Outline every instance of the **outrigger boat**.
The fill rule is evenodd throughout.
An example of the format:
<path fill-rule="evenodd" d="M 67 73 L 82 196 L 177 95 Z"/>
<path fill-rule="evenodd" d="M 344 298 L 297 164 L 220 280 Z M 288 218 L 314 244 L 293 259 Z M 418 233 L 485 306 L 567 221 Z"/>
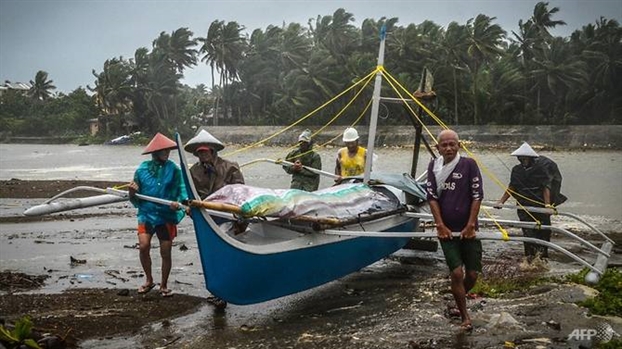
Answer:
<path fill-rule="evenodd" d="M 421 232 L 420 221 L 431 221 L 431 215 L 421 211 L 426 195 L 414 178 L 420 149 L 422 144 L 434 155 L 431 148 L 422 135 L 423 122 L 417 117 L 411 118 L 415 131 L 414 149 L 410 175 L 379 175 L 371 172 L 379 102 L 395 102 L 414 103 L 419 106 L 419 113 L 433 114 L 412 94 L 405 92 L 410 98 L 384 98 L 380 96 L 380 88 L 385 71 L 383 67 L 385 38 L 382 33 L 375 78 L 368 141 L 365 173 L 358 188 L 383 195 L 391 203 L 380 210 L 363 212 L 351 217 L 334 217 L 317 214 L 289 215 L 282 217 L 258 216 L 251 217 L 238 206 L 201 200 L 193 183 L 180 136 L 176 136 L 183 177 L 188 190 L 191 213 L 207 289 L 214 295 L 228 302 L 241 305 L 259 303 L 313 288 L 357 271 L 403 248 L 413 239 L 434 239 L 436 232 Z M 601 248 L 563 229 L 526 222 L 495 220 L 498 225 L 550 229 L 575 239 L 595 252 L 598 256 L 593 264 L 553 243 L 521 236 L 511 236 L 502 231 L 495 233 L 478 233 L 477 239 L 536 243 L 545 245 L 570 257 L 591 270 L 585 280 L 594 284 L 605 271 L 614 242 L 604 234 L 575 216 L 574 216 L 606 240 Z M 82 203 L 74 201 L 72 205 L 59 205 L 50 201 L 26 211 L 25 215 L 35 215 L 80 207 Z M 109 199 L 120 198 L 127 199 L 127 192 L 108 189 L 101 192 Z M 248 224 L 244 232 L 236 235 L 230 227 L 241 219 Z M 559 214 L 558 210 L 526 207 L 526 210 Z M 139 195 L 138 198 L 168 204 L 166 201 Z M 425 96 L 426 73 L 419 88 Z M 95 204 L 103 204 L 99 199 Z M 508 209 L 516 207 L 504 205 Z"/>

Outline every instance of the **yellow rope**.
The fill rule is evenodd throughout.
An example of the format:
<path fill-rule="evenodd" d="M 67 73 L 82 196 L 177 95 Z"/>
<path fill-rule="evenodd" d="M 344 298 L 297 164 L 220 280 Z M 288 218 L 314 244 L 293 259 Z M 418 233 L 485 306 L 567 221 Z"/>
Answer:
<path fill-rule="evenodd" d="M 367 76 L 367 80 L 363 86 L 349 102 L 332 118 L 322 127 L 312 134 L 312 137 L 319 134 L 341 116 L 349 107 L 359 96 L 371 82 L 374 77 L 372 73 Z M 349 127 L 354 127 L 363 117 L 371 105 L 371 98 L 363 110 L 355 120 Z M 332 143 L 342 135 L 340 134 L 325 142 L 319 146 L 322 147 Z M 312 149 L 304 153 L 302 153 L 294 158 L 300 157 L 312 151 Z M 289 152 L 297 146 L 295 145 L 285 150 Z"/>
<path fill-rule="evenodd" d="M 259 141 L 247 146 L 226 154 L 228 156 L 254 148 L 262 145 L 269 140 L 289 130 L 303 121 L 307 119 L 357 86 L 363 84 L 362 88 L 355 95 L 330 121 L 311 135 L 313 137 L 319 134 L 341 116 L 348 107 L 354 102 L 370 83 L 377 73 L 381 73 L 393 90 L 402 101 L 409 111 L 422 126 L 425 131 L 434 142 L 438 143 L 436 138 L 425 124 L 419 115 L 415 112 L 410 103 L 405 99 L 404 94 L 408 97 L 426 113 L 443 129 L 449 129 L 449 127 L 396 79 L 390 73 L 385 70 L 384 66 L 378 65 L 373 71 L 345 90 L 298 120 L 278 132 Z M 502 189 L 532 202 L 542 205 L 542 203 L 523 196 L 517 193 L 506 186 L 469 150 L 463 142 L 460 142 L 461 148 L 467 153 L 469 157 L 473 158 L 484 174 L 485 174 L 496 184 Z M 483 211 L 494 222 L 501 233 L 505 241 L 510 240 L 507 231 L 492 217 L 488 211 L 484 207 Z M 367 105 L 357 119 L 353 122 L 351 126 L 355 126 L 363 117 L 373 102 L 370 100 Z M 319 146 L 324 146 L 336 140 L 340 135 L 339 135 Z M 534 220 L 538 225 L 542 224 L 528 211 L 526 211 Z M 289 152 L 298 145 L 294 145 L 285 150 Z M 306 152 L 297 156 L 302 156 L 312 151 L 312 149 Z M 519 202 L 520 207 L 525 208 Z"/>
<path fill-rule="evenodd" d="M 438 143 L 436 138 L 426 126 L 421 119 L 407 102 L 395 86 L 397 85 L 404 92 L 435 121 L 442 129 L 449 129 L 448 126 L 404 87 L 389 73 L 382 69 L 383 73 L 387 77 L 387 81 L 402 100 L 406 107 L 415 117 L 426 131 L 432 140 L 436 143 Z M 466 146 L 463 142 L 460 142 L 461 147 L 469 156 L 475 160 L 478 165 L 487 176 L 502 189 L 512 191 L 499 180 Z M 508 240 L 509 238 L 507 231 L 497 222 L 495 218 L 491 216 L 489 212 L 484 207 L 483 211 L 495 224 L 502 235 L 504 240 Z M 528 210 L 527 213 L 535 222 L 540 223 Z M 517 193 L 516 194 L 532 202 L 536 202 Z M 518 205 L 524 208 L 519 202 Z"/>
<path fill-rule="evenodd" d="M 262 145 L 269 140 L 287 131 L 302 122 L 316 113 L 354 88 L 359 85 L 365 82 L 367 78 L 375 73 L 375 70 L 367 76 L 352 85 L 331 99 L 309 113 L 296 121 L 290 125 L 284 128 L 280 131 L 276 133 L 250 145 L 239 149 L 229 153 L 224 154 L 223 156 L 230 156 L 253 148 Z"/>
<path fill-rule="evenodd" d="M 359 90 L 343 108 L 322 127 L 312 134 L 312 138 L 319 134 L 341 116 L 366 88 L 374 78 L 374 71 L 351 87 L 353 87 L 362 83 L 364 84 Z M 356 119 L 351 125 L 352 126 L 356 125 L 362 118 L 371 105 L 371 99 L 366 106 Z M 331 139 L 319 145 L 319 147 L 323 147 L 333 142 L 342 135 L 339 134 Z M 285 149 L 287 154 L 299 145 L 295 144 Z M 296 157 L 300 157 L 314 150 L 310 149 L 309 151 L 300 154 Z M 269 139 L 270 137 L 256 143 L 254 144 L 259 144 Z M 289 129 L 300 121 L 298 121 L 286 128 Z M 334 97 L 330 102 L 324 104 L 324 107 L 336 99 Z M 250 146 L 243 149 L 237 150 L 240 151 L 252 148 Z M 282 158 L 277 158 L 276 161 L 283 160 Z M 344 92 L 352 89 L 350 88 Z M 307 116 L 303 117 L 307 119 Z M 250 165 L 257 164 L 254 163 Z M 230 154 L 236 153 L 234 152 Z"/>

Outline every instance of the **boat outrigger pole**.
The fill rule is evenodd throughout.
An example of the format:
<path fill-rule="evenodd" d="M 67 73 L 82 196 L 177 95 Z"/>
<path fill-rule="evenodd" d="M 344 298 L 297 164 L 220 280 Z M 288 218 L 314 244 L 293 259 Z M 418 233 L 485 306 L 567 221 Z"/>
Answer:
<path fill-rule="evenodd" d="M 377 69 L 372 100 L 371 116 L 369 130 L 367 150 L 365 163 L 364 178 L 364 183 L 368 183 L 370 179 L 371 173 L 374 149 L 376 130 L 380 99 L 380 95 L 382 84 L 382 74 L 381 67 L 383 67 L 384 61 L 384 55 L 386 35 L 386 27 L 384 24 L 380 31 L 380 45 L 378 57 Z"/>

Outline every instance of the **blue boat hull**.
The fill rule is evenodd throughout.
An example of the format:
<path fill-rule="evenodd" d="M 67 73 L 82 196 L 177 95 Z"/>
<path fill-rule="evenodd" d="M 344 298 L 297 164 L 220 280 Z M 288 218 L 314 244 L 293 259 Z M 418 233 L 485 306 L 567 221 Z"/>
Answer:
<path fill-rule="evenodd" d="M 334 280 L 359 270 L 389 255 L 405 246 L 410 238 L 376 238 L 358 237 L 294 250 L 265 254 L 252 253 L 233 246 L 219 236 L 204 218 L 199 210 L 193 209 L 194 225 L 207 289 L 213 294 L 233 304 L 253 304 L 277 298 L 312 288 Z M 413 221 L 397 226 L 393 231 L 413 231 Z"/>
<path fill-rule="evenodd" d="M 270 300 L 309 289 L 334 280 L 354 272 L 379 260 L 404 247 L 410 241 L 408 237 L 383 238 L 363 237 L 339 237 L 313 233 L 300 237 L 299 241 L 281 249 L 277 247 L 267 249 L 263 246 L 246 245 L 221 231 L 216 223 L 205 211 L 198 208 L 192 208 L 192 215 L 206 286 L 211 293 L 233 304 L 246 305 Z M 177 136 L 182 173 L 190 199 L 198 198 L 192 182 L 179 136 Z M 383 225 L 383 231 L 412 232 L 419 220 L 402 218 Z"/>

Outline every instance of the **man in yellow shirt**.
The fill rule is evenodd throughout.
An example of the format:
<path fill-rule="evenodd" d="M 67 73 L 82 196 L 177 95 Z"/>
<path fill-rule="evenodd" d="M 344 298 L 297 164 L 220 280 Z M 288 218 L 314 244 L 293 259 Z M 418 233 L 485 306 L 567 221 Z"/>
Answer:
<path fill-rule="evenodd" d="M 350 127 L 345 130 L 343 134 L 343 142 L 345 143 L 345 147 L 339 149 L 336 160 L 335 175 L 341 176 L 334 181 L 341 182 L 342 177 L 346 177 L 362 175 L 365 169 L 366 153 L 366 149 L 359 145 L 359 136 L 357 130 Z"/>

